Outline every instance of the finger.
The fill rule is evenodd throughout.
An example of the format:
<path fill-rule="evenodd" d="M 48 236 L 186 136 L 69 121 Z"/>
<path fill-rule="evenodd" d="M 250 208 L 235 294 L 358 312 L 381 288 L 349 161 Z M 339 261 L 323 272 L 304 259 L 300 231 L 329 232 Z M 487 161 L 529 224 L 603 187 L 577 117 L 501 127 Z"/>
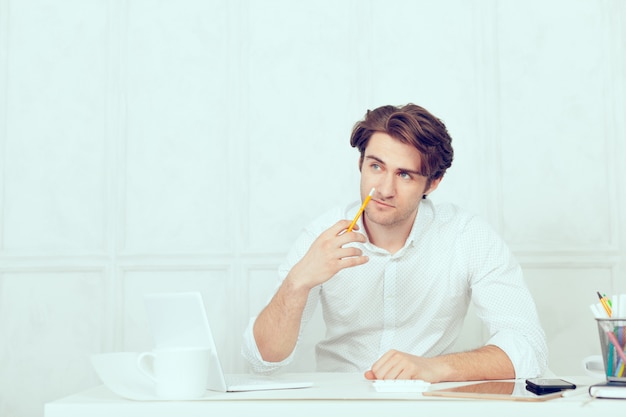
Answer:
<path fill-rule="evenodd" d="M 376 376 L 377 374 L 378 379 L 393 380 L 397 379 L 401 379 L 400 376 L 403 370 L 403 367 L 401 363 L 387 362 L 380 370 L 376 371 Z"/>
<path fill-rule="evenodd" d="M 337 234 L 338 235 L 340 236 L 346 234 L 347 236 L 347 230 L 349 227 L 351 223 L 351 221 L 347 220 L 341 220 L 341 221 L 336 224 L 336 225 L 340 225 L 341 228 Z M 352 228 L 352 232 L 360 230 L 360 227 L 356 223 Z"/>
<path fill-rule="evenodd" d="M 375 374 L 370 370 L 369 370 L 364 373 L 364 377 L 369 380 L 375 380 L 377 379 Z"/>
<path fill-rule="evenodd" d="M 415 379 L 414 378 L 414 376 L 410 373 L 408 369 L 402 369 L 402 371 L 397 375 L 396 379 L 407 380 Z"/>
<path fill-rule="evenodd" d="M 394 362 L 393 357 L 397 351 L 394 350 L 389 350 L 378 359 L 372 366 L 372 372 L 376 375 L 377 379 L 393 379 L 388 377 L 389 370 Z"/>
<path fill-rule="evenodd" d="M 401 375 L 403 374 L 404 370 L 404 366 L 402 362 L 396 362 L 398 363 L 394 363 L 388 373 L 389 379 L 408 379 L 406 378 L 402 378 Z"/>
<path fill-rule="evenodd" d="M 360 228 L 358 224 L 356 222 L 352 227 L 352 231 L 359 230 Z M 350 223 L 351 225 L 351 222 Z M 346 229 L 347 231 L 347 228 Z"/>
<path fill-rule="evenodd" d="M 365 235 L 359 232 L 349 232 L 351 233 L 346 233 L 338 235 L 338 241 L 341 246 L 344 246 L 349 244 L 358 242 L 359 243 L 364 243 L 368 240 L 367 239 Z"/>
<path fill-rule="evenodd" d="M 361 249 L 354 247 L 346 247 L 344 248 L 340 248 L 338 252 L 340 258 L 357 257 L 362 255 L 363 254 Z"/>
<path fill-rule="evenodd" d="M 339 235 L 343 233 L 345 234 L 345 232 L 348 228 L 351 222 L 348 220 L 340 220 L 327 230 L 335 235 Z"/>
<path fill-rule="evenodd" d="M 388 367 L 387 367 L 386 363 L 382 363 L 378 360 L 372 367 L 372 371 L 373 373 L 376 377 L 376 379 L 389 379 L 387 376 Z"/>
<path fill-rule="evenodd" d="M 369 257 L 365 256 L 353 256 L 351 257 L 343 258 L 339 260 L 339 264 L 341 269 L 353 267 L 365 264 L 369 261 Z"/>

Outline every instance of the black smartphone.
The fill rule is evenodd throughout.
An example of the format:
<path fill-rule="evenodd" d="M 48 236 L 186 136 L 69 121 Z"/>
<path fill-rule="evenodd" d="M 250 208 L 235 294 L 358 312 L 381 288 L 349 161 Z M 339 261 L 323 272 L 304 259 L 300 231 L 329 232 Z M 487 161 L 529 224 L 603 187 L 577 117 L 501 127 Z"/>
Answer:
<path fill-rule="evenodd" d="M 553 393 L 569 389 L 575 389 L 576 385 L 562 379 L 554 378 L 533 378 L 529 379 L 526 379 L 526 388 L 527 390 L 536 394 L 541 395 Z"/>

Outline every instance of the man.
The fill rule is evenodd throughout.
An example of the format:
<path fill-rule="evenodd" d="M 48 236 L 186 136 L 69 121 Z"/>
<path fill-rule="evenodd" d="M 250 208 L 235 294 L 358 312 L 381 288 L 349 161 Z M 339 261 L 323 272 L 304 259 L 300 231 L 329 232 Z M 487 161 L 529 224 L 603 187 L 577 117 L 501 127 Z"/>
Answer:
<path fill-rule="evenodd" d="M 409 103 L 404 107 L 384 106 L 371 111 L 352 129 L 351 146 L 359 148 L 360 192 L 363 200 L 374 187 L 374 194 L 353 231 L 346 230 L 360 207 L 359 202 L 327 213 L 305 229 L 280 269 L 281 284 L 269 304 L 250 324 L 244 337 L 243 353 L 255 372 L 272 373 L 291 361 L 299 338 L 318 303 L 322 306 L 327 336 L 316 346 L 317 369 L 321 371 L 364 371 L 366 379 L 420 379 L 432 382 L 538 377 L 546 369 L 547 348 L 534 303 L 524 282 L 521 269 L 502 240 L 480 219 L 449 204 L 435 205 L 426 197 L 438 187 L 453 158 L 451 139 L 444 124 L 422 107 Z M 460 332 L 470 301 L 490 333 L 486 345 L 472 351 L 453 353 L 452 348 Z"/>

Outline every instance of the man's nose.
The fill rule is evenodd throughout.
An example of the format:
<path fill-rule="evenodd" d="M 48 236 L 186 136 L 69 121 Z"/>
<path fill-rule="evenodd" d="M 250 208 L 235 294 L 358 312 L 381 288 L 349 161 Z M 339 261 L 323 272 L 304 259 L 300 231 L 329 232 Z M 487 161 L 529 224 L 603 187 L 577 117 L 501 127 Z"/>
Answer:
<path fill-rule="evenodd" d="M 376 194 L 380 195 L 383 198 L 388 198 L 394 196 L 395 192 L 395 177 L 392 173 L 388 173 L 380 178 L 379 182 L 376 186 Z"/>

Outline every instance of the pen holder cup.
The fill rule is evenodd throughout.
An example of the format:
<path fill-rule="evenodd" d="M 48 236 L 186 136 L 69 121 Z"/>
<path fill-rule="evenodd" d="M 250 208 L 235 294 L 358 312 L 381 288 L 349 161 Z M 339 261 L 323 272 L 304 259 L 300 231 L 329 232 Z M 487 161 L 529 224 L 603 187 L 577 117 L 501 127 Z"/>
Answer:
<path fill-rule="evenodd" d="M 626 382 L 626 325 L 626 318 L 596 318 L 598 329 L 605 374 L 608 381 L 615 381 Z"/>

